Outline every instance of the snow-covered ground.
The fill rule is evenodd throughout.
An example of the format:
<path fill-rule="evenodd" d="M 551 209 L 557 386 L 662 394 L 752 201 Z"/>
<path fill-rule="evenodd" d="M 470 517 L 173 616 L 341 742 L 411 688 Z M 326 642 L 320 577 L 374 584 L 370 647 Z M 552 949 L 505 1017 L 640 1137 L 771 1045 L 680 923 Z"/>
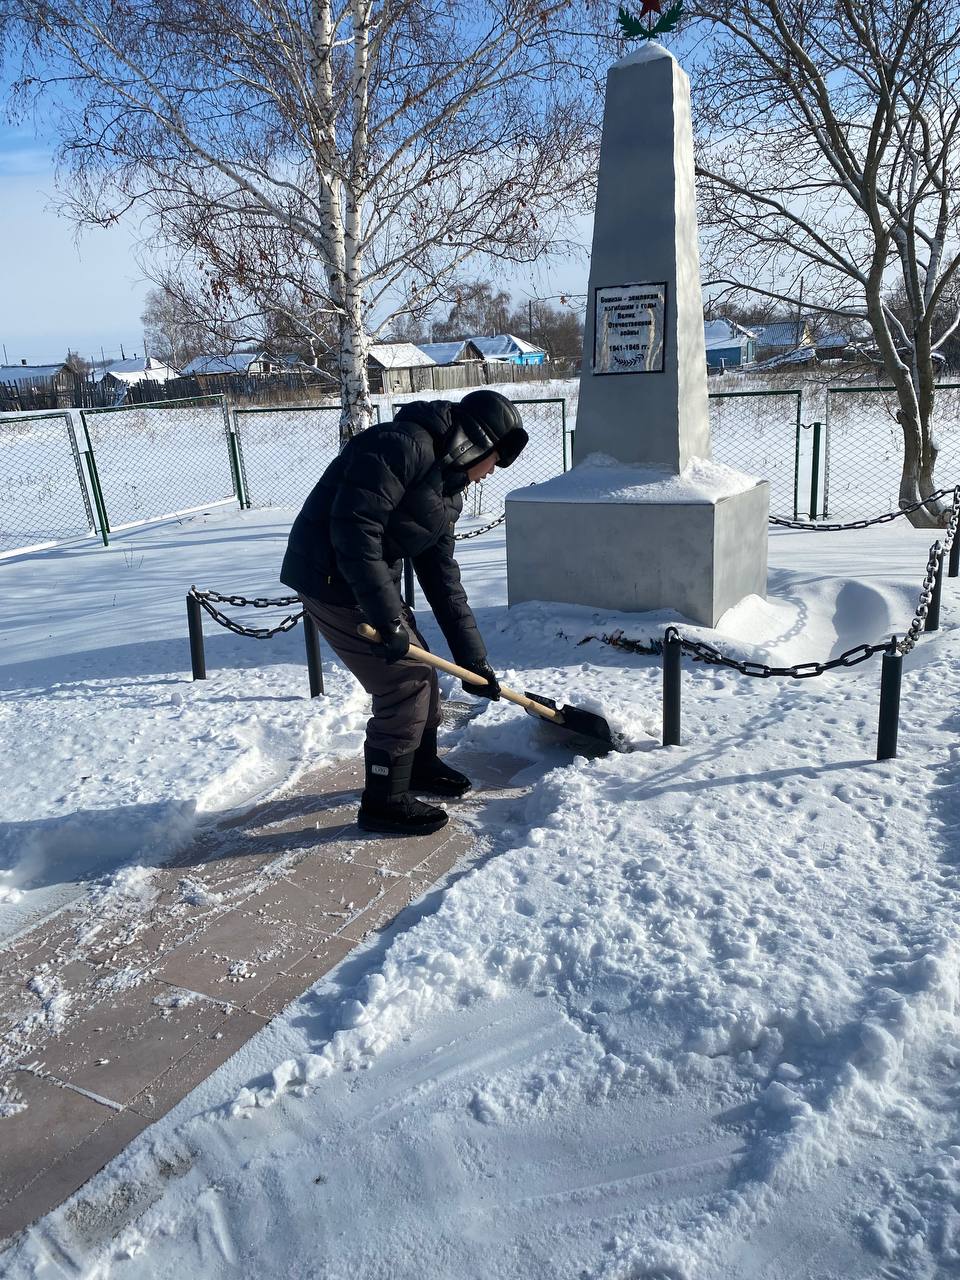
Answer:
<path fill-rule="evenodd" d="M 956 582 L 946 583 L 943 631 L 925 638 L 906 662 L 900 758 L 874 763 L 879 660 L 810 681 L 748 680 L 731 671 L 684 664 L 684 746 L 659 748 L 660 662 L 582 639 L 619 628 L 638 638 L 662 634 L 667 615 L 620 616 L 537 604 L 506 611 L 502 529 L 461 545 L 464 576 L 495 665 L 518 685 L 604 711 L 632 749 L 596 760 L 570 754 L 517 708 L 492 704 L 444 742 L 456 752 L 503 753 L 532 790 L 489 800 L 474 862 L 423 901 L 417 920 L 347 959 L 67 1203 L 0 1256 L 4 1277 L 282 1277 L 684 1280 L 803 1277 L 934 1277 L 960 1269 L 960 1127 L 955 1072 L 960 1061 L 958 884 L 960 677 Z M 308 700 L 300 630 L 264 643 L 207 628 L 208 682 L 190 682 L 183 596 L 190 583 L 249 595 L 283 593 L 276 576 L 292 511 L 217 511 L 121 534 L 108 550 L 88 542 L 4 562 L 0 626 L 0 707 L 6 751 L 0 854 L 0 917 L 9 937 L 66 901 L 87 900 L 92 919 L 109 894 L 148 895 L 150 868 L 214 816 L 278 788 L 308 764 L 358 752 L 366 713 L 363 696 L 339 667 L 326 663 L 327 697 Z M 771 530 L 770 597 L 745 601 L 705 635 L 734 654 L 781 663 L 818 659 L 905 629 L 913 610 L 931 536 L 897 524 L 832 536 Z"/>

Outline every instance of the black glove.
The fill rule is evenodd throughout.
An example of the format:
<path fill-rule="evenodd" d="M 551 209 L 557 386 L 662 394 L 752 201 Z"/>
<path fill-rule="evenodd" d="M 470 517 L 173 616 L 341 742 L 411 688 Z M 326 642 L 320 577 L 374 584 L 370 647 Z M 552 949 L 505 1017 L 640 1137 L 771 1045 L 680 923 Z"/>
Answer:
<path fill-rule="evenodd" d="M 381 643 L 377 646 L 377 650 L 385 659 L 388 664 L 394 663 L 405 657 L 409 649 L 410 643 L 410 636 L 399 618 L 378 627 Z"/>
<path fill-rule="evenodd" d="M 460 681 L 465 691 L 476 696 L 498 701 L 501 696 L 500 686 L 494 671 L 485 659 L 480 659 L 472 662 L 465 662 L 460 665 L 482 677 L 487 681 L 485 685 L 476 684 L 466 681 Z"/>

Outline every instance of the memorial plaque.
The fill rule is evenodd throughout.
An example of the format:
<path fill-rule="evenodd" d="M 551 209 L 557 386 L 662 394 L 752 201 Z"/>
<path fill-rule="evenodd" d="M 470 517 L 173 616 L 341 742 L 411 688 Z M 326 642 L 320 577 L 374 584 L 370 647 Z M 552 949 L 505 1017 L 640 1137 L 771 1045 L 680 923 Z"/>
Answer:
<path fill-rule="evenodd" d="M 656 283 L 634 283 L 618 286 L 599 287 L 595 289 L 594 375 L 664 372 L 666 298 L 666 282 Z"/>

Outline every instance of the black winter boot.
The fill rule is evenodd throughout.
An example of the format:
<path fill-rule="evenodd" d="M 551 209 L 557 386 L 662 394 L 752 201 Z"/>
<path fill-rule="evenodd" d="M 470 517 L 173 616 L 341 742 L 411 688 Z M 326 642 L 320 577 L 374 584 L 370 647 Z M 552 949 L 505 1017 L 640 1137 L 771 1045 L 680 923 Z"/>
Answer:
<path fill-rule="evenodd" d="M 460 797 L 471 788 L 471 782 L 464 774 L 445 764 L 437 755 L 437 728 L 425 729 L 420 745 L 414 754 L 410 787 L 414 790 L 449 797 Z"/>
<path fill-rule="evenodd" d="M 442 828 L 448 821 L 448 814 L 442 809 L 418 800 L 409 794 L 414 757 L 414 752 L 392 759 L 386 752 L 365 745 L 364 750 L 366 773 L 365 784 L 357 819 L 359 827 L 366 831 L 404 836 L 429 834 Z"/>

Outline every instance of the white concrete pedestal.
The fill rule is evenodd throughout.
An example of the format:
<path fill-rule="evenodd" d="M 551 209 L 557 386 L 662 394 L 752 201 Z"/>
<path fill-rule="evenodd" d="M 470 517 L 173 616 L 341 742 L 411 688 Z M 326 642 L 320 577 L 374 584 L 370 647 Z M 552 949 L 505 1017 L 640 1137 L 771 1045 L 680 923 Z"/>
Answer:
<path fill-rule="evenodd" d="M 619 612 L 641 612 L 670 609 L 702 625 L 713 627 L 723 613 L 749 594 L 765 596 L 767 576 L 767 525 L 770 486 L 765 482 L 750 482 L 740 492 L 658 500 L 652 490 L 642 501 L 617 500 L 616 493 L 593 497 L 574 490 L 565 501 L 562 488 L 566 476 L 553 481 L 509 494 L 506 502 L 508 604 L 534 600 L 582 604 Z M 557 490 L 547 498 L 546 488 Z"/>
<path fill-rule="evenodd" d="M 746 595 L 766 593 L 768 485 L 711 463 L 706 365 L 700 283 L 689 82 L 672 55 L 651 41 L 613 66 L 608 74 L 572 473 L 507 496 L 508 603 L 537 600 L 589 605 L 619 612 L 672 610 L 708 627 Z"/>

